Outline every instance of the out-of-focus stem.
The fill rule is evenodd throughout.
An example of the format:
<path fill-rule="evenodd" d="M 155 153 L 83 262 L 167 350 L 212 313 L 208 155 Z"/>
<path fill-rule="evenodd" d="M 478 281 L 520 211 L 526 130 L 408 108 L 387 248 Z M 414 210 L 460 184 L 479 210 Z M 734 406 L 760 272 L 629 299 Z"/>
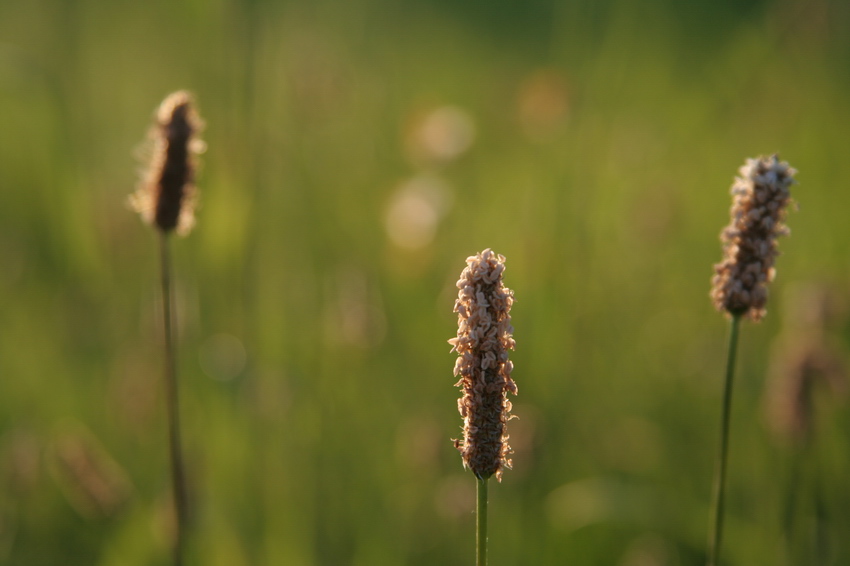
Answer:
<path fill-rule="evenodd" d="M 740 321 L 742 317 L 741 312 L 732 315 L 729 341 L 721 420 L 720 447 L 714 481 L 712 507 L 713 513 L 710 530 L 707 566 L 717 566 L 721 547 L 724 515 L 724 501 L 728 452 L 729 429 L 731 408 L 734 371 Z"/>
<path fill-rule="evenodd" d="M 179 419 L 179 401 L 176 364 L 174 325 L 172 310 L 171 275 L 168 241 L 169 237 L 167 233 L 159 231 L 161 263 L 161 279 L 163 314 L 165 359 L 165 391 L 173 498 L 173 508 L 175 519 L 174 562 L 176 566 L 182 566 L 183 552 L 188 511 Z"/>

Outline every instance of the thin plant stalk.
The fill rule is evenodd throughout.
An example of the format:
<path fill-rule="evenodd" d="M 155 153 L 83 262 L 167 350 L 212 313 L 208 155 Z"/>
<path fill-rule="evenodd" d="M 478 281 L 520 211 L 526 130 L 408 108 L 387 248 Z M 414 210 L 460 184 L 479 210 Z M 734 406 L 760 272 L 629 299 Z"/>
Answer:
<path fill-rule="evenodd" d="M 507 353 L 515 347 L 510 315 L 510 309 L 513 303 L 513 291 L 504 286 L 503 277 L 505 258 L 488 249 L 466 259 L 467 265 L 456 285 L 459 291 L 454 310 L 458 315 L 458 332 L 456 337 L 449 340 L 453 351 L 459 353 L 453 374 L 461 379 L 455 384 L 464 391 L 457 407 L 464 420 L 464 439 L 452 441 L 462 456 L 464 467 L 472 471 L 477 480 L 476 541 L 476 565 L 485 566 L 487 562 L 487 528 L 488 480 L 492 475 L 500 482 L 503 469 L 511 467 L 509 439 L 506 428 L 511 416 L 512 403 L 507 398 L 508 393 L 517 395 L 517 387 L 511 376 L 513 365 Z"/>
<path fill-rule="evenodd" d="M 197 193 L 194 183 L 196 168 L 196 155 L 203 151 L 204 144 L 197 137 L 203 125 L 194 106 L 192 95 L 185 91 L 177 91 L 166 97 L 157 111 L 155 124 L 150 133 L 153 152 L 150 163 L 136 191 L 130 198 L 130 206 L 159 233 L 164 355 L 164 386 L 169 445 L 174 536 L 174 564 L 181 566 L 187 533 L 188 510 L 187 491 L 181 442 L 173 308 L 169 251 L 169 235 L 173 232 L 186 236 L 194 224 L 194 209 Z"/>
<path fill-rule="evenodd" d="M 745 317 L 755 322 L 761 320 L 766 313 L 768 286 L 775 276 L 774 262 L 778 255 L 777 238 L 790 233 L 784 222 L 787 207 L 791 198 L 790 191 L 796 171 L 775 155 L 746 160 L 731 188 L 733 202 L 730 212 L 730 223 L 721 233 L 724 259 L 715 266 L 710 295 L 716 308 L 727 313 L 731 319 L 731 325 L 723 399 L 719 451 L 713 488 L 712 515 L 709 531 L 707 565 L 717 566 L 721 548 L 724 514 L 724 503 L 733 381 L 740 320 Z"/>
<path fill-rule="evenodd" d="M 175 522 L 174 558 L 175 566 L 181 566 L 182 561 L 188 512 L 187 505 L 187 496 L 181 439 L 179 413 L 179 396 L 177 378 L 174 329 L 172 310 L 171 274 L 169 250 L 169 237 L 167 233 L 159 232 L 161 264 L 161 280 L 163 315 L 165 362 L 165 390 L 168 430 L 171 474 L 173 498 L 173 507 Z"/>
<path fill-rule="evenodd" d="M 734 372 L 740 322 L 742 313 L 732 314 L 724 388 L 720 436 L 720 448 L 717 461 L 713 490 L 711 534 L 709 539 L 708 566 L 717 566 L 719 558 L 722 539 L 724 512 L 724 501 L 728 455 L 729 434 Z"/>
<path fill-rule="evenodd" d="M 476 557 L 476 566 L 486 566 L 487 562 L 487 542 L 488 522 L 487 518 L 488 510 L 488 482 L 489 478 L 479 478 L 477 484 L 476 534 L 476 544 L 477 548 Z"/>

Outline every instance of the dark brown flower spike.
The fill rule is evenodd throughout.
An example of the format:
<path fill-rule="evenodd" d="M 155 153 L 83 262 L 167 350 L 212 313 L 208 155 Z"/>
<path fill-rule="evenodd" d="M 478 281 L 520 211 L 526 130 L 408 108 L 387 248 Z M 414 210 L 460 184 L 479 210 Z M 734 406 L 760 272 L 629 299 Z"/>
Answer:
<path fill-rule="evenodd" d="M 191 94 L 185 91 L 178 91 L 168 96 L 162 103 L 157 112 L 155 125 L 151 131 L 153 150 L 152 158 L 138 189 L 131 198 L 131 204 L 144 220 L 164 233 L 176 230 L 179 235 L 187 235 L 194 224 L 194 211 L 197 193 L 194 183 L 196 170 L 196 155 L 204 150 L 204 144 L 197 136 L 204 125 L 196 112 Z"/>

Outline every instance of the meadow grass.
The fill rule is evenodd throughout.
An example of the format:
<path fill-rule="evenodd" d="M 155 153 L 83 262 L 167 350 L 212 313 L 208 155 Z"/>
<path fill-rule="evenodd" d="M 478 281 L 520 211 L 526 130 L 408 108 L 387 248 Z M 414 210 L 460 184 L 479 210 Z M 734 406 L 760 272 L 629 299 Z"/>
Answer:
<path fill-rule="evenodd" d="M 10 0 L 0 5 L 0 291 L 6 298 L 0 307 L 0 564 L 168 564 L 169 550 L 164 523 L 170 494 L 158 384 L 156 254 L 123 201 L 136 182 L 134 149 L 161 94 L 187 87 L 202 97 L 209 148 L 199 180 L 205 195 L 194 234 L 173 250 L 181 359 L 178 370 L 192 396 L 181 398 L 187 461 L 198 477 L 197 538 L 189 546 L 187 564 L 469 564 L 476 492 L 450 441 L 460 434 L 445 338 L 456 326 L 451 310 L 458 258 L 489 245 L 510 259 L 510 285 L 519 299 L 512 313 L 519 347 L 513 356 L 522 390 L 511 422 L 514 468 L 490 494 L 490 564 L 702 564 L 723 363 L 723 324 L 707 302 L 705 285 L 729 202 L 718 196 L 743 156 L 778 150 L 801 171 L 801 209 L 786 242 L 775 297 L 794 282 L 823 281 L 847 289 L 850 237 L 842 182 L 850 165 L 843 155 L 850 118 L 850 87 L 843 78 L 850 51 L 842 5 L 803 10 L 793 2 L 749 4 L 747 9 L 699 2 L 693 14 L 666 2 L 580 2 L 558 11 L 536 1 L 529 17 L 499 3 L 475 15 L 440 2 L 145 3 Z M 791 564 L 782 526 L 791 456 L 761 426 L 761 401 L 771 342 L 786 316 L 778 304 L 764 322 L 743 334 L 732 422 L 751 424 L 736 431 L 727 497 L 724 555 L 729 564 Z M 81 421 L 130 478 L 133 499 L 107 518 L 84 518 L 46 470 L 42 455 L 68 417 Z M 847 560 L 850 499 L 846 489 L 848 414 L 839 407 L 820 416 L 818 489 L 827 494 L 818 513 L 834 564 Z M 392 244 L 385 231 L 386 212 L 401 183 L 425 170 L 446 182 L 446 208 L 429 243 L 413 252 Z M 463 109 L 476 128 L 470 149 L 447 164 L 424 164 L 411 157 L 406 141 L 420 114 L 449 104 Z M 202 366 L 199 353 L 219 334 L 235 339 L 247 356 L 234 376 L 239 348 Z M 831 336 L 847 352 L 850 327 L 843 321 Z"/>

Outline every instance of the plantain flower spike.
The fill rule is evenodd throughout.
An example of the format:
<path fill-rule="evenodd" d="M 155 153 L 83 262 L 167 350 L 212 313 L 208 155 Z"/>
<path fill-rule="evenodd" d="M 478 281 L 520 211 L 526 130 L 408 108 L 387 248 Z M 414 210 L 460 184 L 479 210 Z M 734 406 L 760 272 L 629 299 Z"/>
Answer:
<path fill-rule="evenodd" d="M 454 440 L 455 447 L 461 452 L 464 465 L 480 479 L 486 479 L 494 475 L 500 481 L 503 468 L 511 468 L 512 462 L 506 457 L 512 452 L 508 443 L 507 423 L 511 418 L 511 404 L 506 393 L 517 394 L 517 387 L 511 377 L 513 365 L 508 358 L 508 351 L 515 348 L 509 311 L 514 300 L 512 291 L 504 286 L 502 278 L 505 267 L 503 257 L 488 249 L 466 259 L 467 266 L 463 271 L 457 284 L 459 291 L 453 310 L 458 314 L 458 335 L 448 341 L 458 355 L 453 374 L 461 379 L 455 384 L 462 388 L 462 396 L 458 402 L 458 409 L 464 421 L 462 440 Z"/>
<path fill-rule="evenodd" d="M 194 106 L 193 96 L 185 90 L 169 94 L 161 104 L 156 114 L 156 122 L 150 133 L 153 146 L 152 158 L 136 192 L 130 198 L 131 207 L 141 215 L 144 220 L 165 234 L 175 231 L 182 236 L 188 234 L 194 225 L 194 211 L 198 193 L 194 184 L 197 165 L 195 156 L 204 151 L 204 143 L 197 137 L 204 126 Z"/>
<path fill-rule="evenodd" d="M 777 247 L 777 238 L 788 234 L 789 230 L 784 223 L 785 214 L 791 198 L 790 193 L 796 171 L 775 155 L 748 160 L 739 170 L 740 176 L 736 178 L 731 188 L 733 199 L 730 224 L 721 232 L 724 254 L 723 260 L 714 266 L 711 297 L 716 308 L 731 315 L 744 316 L 758 322 L 766 313 L 765 307 L 768 295 L 767 285 L 775 278 L 774 260 L 779 254 Z"/>

